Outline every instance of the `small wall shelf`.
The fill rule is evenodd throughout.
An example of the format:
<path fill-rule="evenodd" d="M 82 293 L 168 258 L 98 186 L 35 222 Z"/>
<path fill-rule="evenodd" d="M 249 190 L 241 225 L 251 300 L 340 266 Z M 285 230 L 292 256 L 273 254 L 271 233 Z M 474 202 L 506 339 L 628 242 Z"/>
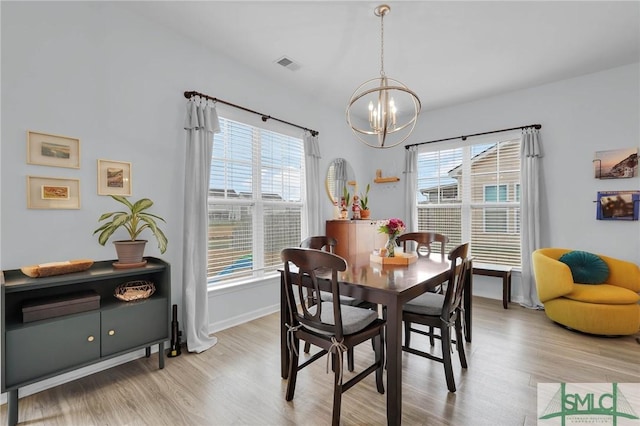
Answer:
<path fill-rule="evenodd" d="M 387 183 L 396 182 L 400 180 L 400 178 L 395 176 L 384 177 L 382 176 L 382 172 L 381 168 L 376 170 L 376 175 L 374 179 L 375 184 L 376 183 Z"/>
<path fill-rule="evenodd" d="M 399 177 L 391 176 L 389 177 L 376 177 L 374 180 L 375 183 L 385 183 L 396 182 L 400 180 L 400 178 Z"/>

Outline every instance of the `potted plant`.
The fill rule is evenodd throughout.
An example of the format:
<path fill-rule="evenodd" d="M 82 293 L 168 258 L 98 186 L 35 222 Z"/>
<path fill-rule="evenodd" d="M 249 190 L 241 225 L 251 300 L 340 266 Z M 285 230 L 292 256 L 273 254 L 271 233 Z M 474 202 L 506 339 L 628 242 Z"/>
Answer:
<path fill-rule="evenodd" d="M 138 237 L 144 229 L 149 229 L 157 239 L 159 249 L 162 254 L 166 251 L 168 241 L 164 233 L 157 225 L 156 220 L 166 221 L 164 219 L 146 211 L 154 204 L 149 198 L 143 198 L 133 203 L 124 197 L 116 195 L 110 195 L 113 199 L 127 207 L 126 211 L 117 211 L 102 214 L 98 221 L 109 220 L 94 231 L 94 235 L 100 233 L 98 239 L 99 244 L 104 245 L 115 231 L 120 227 L 124 227 L 130 236 L 130 240 L 124 240 L 114 241 L 118 258 L 117 266 L 124 266 L 131 265 L 140 266 L 146 262 L 143 259 L 144 248 L 146 244 L 147 240 L 139 240 Z"/>
<path fill-rule="evenodd" d="M 370 211 L 368 207 L 368 195 L 370 188 L 370 184 L 367 184 L 367 186 L 364 195 L 360 195 L 360 206 L 361 210 L 360 214 L 362 219 L 369 219 L 370 215 Z"/>

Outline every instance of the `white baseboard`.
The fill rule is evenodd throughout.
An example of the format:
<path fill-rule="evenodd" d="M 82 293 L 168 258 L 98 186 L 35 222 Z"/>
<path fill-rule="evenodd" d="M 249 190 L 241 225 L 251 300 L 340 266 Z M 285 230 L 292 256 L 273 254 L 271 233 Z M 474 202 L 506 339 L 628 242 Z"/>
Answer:
<path fill-rule="evenodd" d="M 271 314 L 280 310 L 280 304 L 273 305 L 249 312 L 246 312 L 236 316 L 212 323 L 209 326 L 209 332 L 213 333 L 227 329 Z"/>

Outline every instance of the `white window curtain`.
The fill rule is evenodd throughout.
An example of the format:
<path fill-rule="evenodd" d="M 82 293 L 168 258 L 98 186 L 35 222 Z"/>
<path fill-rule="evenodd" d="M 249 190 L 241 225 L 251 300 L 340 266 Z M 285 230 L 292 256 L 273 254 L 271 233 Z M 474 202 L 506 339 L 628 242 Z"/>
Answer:
<path fill-rule="evenodd" d="M 522 130 L 521 151 L 521 184 L 522 188 L 521 205 L 522 218 L 521 235 L 522 273 L 521 277 L 523 296 L 522 306 L 533 309 L 541 309 L 542 305 L 537 295 L 531 259 L 532 252 L 540 247 L 540 189 L 539 184 L 540 178 L 540 160 L 542 156 L 539 131 L 535 127 Z"/>
<path fill-rule="evenodd" d="M 185 122 L 186 140 L 185 184 L 184 188 L 183 265 L 182 282 L 183 286 L 184 326 L 188 351 L 199 353 L 208 349 L 217 343 L 217 338 L 208 334 L 209 318 L 207 288 L 208 199 L 210 170 L 213 145 L 213 133 L 220 131 L 217 113 L 214 104 L 207 100 L 194 97 L 187 102 Z"/>
<path fill-rule="evenodd" d="M 307 228 L 310 236 L 324 234 L 321 224 L 321 212 L 318 185 L 320 181 L 319 160 L 321 158 L 319 146 L 318 137 L 306 132 L 304 136 L 305 166 L 307 174 L 306 181 Z"/>
<path fill-rule="evenodd" d="M 407 209 L 405 213 L 407 232 L 414 232 L 418 230 L 417 205 L 417 200 L 416 195 L 418 190 L 417 173 L 417 156 L 418 150 L 417 146 L 411 146 L 405 150 L 405 200 L 408 200 L 406 207 Z"/>

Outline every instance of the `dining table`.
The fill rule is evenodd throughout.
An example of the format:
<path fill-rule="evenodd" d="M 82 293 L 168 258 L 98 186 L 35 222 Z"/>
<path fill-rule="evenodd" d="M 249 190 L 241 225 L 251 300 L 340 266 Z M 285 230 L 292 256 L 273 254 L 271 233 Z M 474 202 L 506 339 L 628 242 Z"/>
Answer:
<path fill-rule="evenodd" d="M 418 257 L 414 262 L 405 264 L 384 264 L 374 260 L 370 253 L 366 252 L 346 257 L 347 269 L 338 275 L 340 294 L 374 303 L 382 306 L 386 322 L 386 330 L 387 380 L 386 384 L 387 402 L 387 425 L 400 425 L 402 418 L 402 321 L 403 305 L 410 300 L 424 293 L 435 289 L 449 279 L 450 263 L 447 258 L 438 254 Z M 286 328 L 285 324 L 288 312 L 284 290 L 284 274 L 281 270 L 281 378 L 286 379 L 288 375 L 289 353 L 287 346 Z M 472 286 L 471 261 L 467 265 L 468 271 L 465 275 L 463 299 L 464 323 L 464 334 L 466 342 L 471 342 L 472 334 L 472 306 L 471 302 Z M 320 290 L 330 291 L 330 274 L 319 280 Z"/>

